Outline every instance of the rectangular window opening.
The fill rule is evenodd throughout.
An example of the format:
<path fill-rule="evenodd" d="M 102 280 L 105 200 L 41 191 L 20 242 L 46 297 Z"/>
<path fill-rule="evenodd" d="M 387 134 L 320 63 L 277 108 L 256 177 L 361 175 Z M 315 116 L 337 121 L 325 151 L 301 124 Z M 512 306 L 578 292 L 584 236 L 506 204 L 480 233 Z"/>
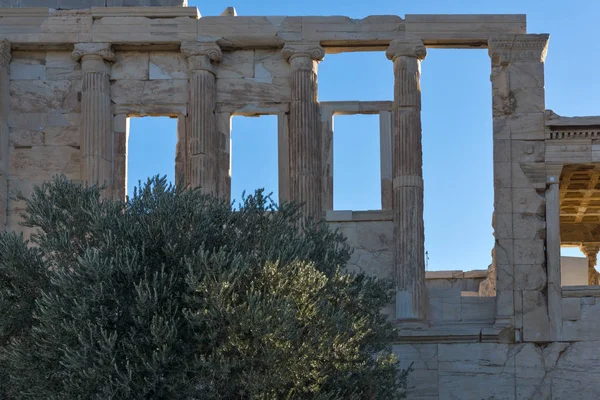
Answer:
<path fill-rule="evenodd" d="M 564 166 L 561 174 L 559 195 L 560 203 L 560 224 L 561 256 L 560 260 L 561 270 L 561 283 L 562 287 L 577 286 L 598 286 L 600 282 L 600 276 L 598 272 L 597 260 L 600 252 L 600 197 L 599 193 L 600 185 L 600 164 L 575 164 Z"/>
<path fill-rule="evenodd" d="M 370 51 L 368 52 L 352 52 L 337 54 L 327 54 L 323 61 L 319 63 L 319 101 L 353 101 L 357 100 L 364 101 L 392 100 L 394 83 L 393 63 L 387 59 L 384 51 Z M 365 74 L 366 70 L 382 71 L 375 76 L 370 74 Z"/>
<path fill-rule="evenodd" d="M 357 211 L 382 210 L 379 115 L 339 115 L 334 117 L 333 140 L 333 210 L 350 210 Z"/>
<path fill-rule="evenodd" d="M 175 165 L 177 141 L 177 119 L 169 117 L 144 117 L 142 118 L 129 118 L 129 133 L 125 132 L 125 140 L 124 157 L 126 161 L 126 168 L 123 175 L 126 186 L 122 189 L 130 198 L 133 194 L 134 188 L 145 184 L 148 179 L 157 175 L 161 177 L 166 176 L 168 182 L 175 184 Z M 119 167 L 119 146 L 121 132 L 116 131 L 115 155 L 117 174 Z"/>
<path fill-rule="evenodd" d="M 489 57 L 486 50 L 467 50 L 428 49 L 428 55 L 421 68 L 423 173 L 424 183 L 424 219 L 426 267 L 430 271 L 486 271 L 492 264 L 492 251 L 494 244 L 492 221 L 494 199 L 492 103 Z M 494 287 L 485 293 L 491 294 L 496 292 Z"/>
<path fill-rule="evenodd" d="M 271 199 L 279 205 L 278 170 L 278 119 L 276 115 L 263 115 L 259 117 L 234 116 L 232 120 L 231 141 L 231 199 L 236 209 L 242 201 L 242 194 L 253 195 L 257 189 L 264 189 L 264 195 L 271 194 Z"/>

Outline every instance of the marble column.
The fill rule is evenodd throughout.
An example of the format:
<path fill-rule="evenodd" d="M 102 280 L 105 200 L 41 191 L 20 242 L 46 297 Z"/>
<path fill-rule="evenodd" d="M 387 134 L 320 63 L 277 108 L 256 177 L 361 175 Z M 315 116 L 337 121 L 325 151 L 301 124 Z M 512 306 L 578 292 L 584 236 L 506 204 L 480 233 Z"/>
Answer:
<path fill-rule="evenodd" d="M 581 251 L 585 254 L 588 262 L 588 285 L 593 286 L 598 284 L 598 273 L 595 268 L 597 261 L 597 256 L 600 249 L 600 244 L 596 243 L 591 244 L 589 243 L 583 243 L 580 247 Z"/>
<path fill-rule="evenodd" d="M 210 193 L 227 199 L 230 197 L 228 179 L 222 179 L 223 174 L 229 175 L 229 169 L 228 148 L 225 152 L 226 145 L 225 140 L 218 132 L 215 114 L 216 102 L 216 77 L 215 64 L 221 60 L 222 54 L 220 47 L 214 42 L 205 42 L 191 41 L 182 43 L 181 48 L 182 53 L 188 58 L 190 87 L 188 116 L 185 128 L 186 132 L 187 161 L 185 183 L 190 188 L 200 187 L 204 193 Z"/>
<path fill-rule="evenodd" d="M 396 317 L 400 320 L 422 320 L 426 318 L 427 303 L 425 281 L 423 198 L 421 124 L 421 99 L 420 76 L 421 61 L 426 57 L 426 48 L 421 40 L 394 40 L 386 52 L 387 58 L 393 61 L 394 78 L 393 127 L 393 196 L 395 251 L 395 275 L 397 288 L 396 297 Z"/>
<path fill-rule="evenodd" d="M 0 42 L 0 232 L 4 231 L 7 225 L 8 191 L 9 159 L 9 140 L 8 119 L 10 98 L 8 69 L 11 58 L 11 45 L 7 40 Z"/>
<path fill-rule="evenodd" d="M 112 126 L 113 118 L 111 107 L 110 90 L 110 63 L 116 58 L 109 43 L 83 43 L 76 44 L 72 56 L 73 60 L 81 62 L 83 76 L 82 93 L 81 154 L 81 180 L 91 185 L 97 184 L 107 186 L 103 193 L 107 197 L 111 197 L 113 188 L 113 130 Z"/>
<path fill-rule="evenodd" d="M 319 113 L 317 80 L 318 64 L 324 57 L 324 49 L 317 43 L 287 43 L 283 50 L 283 55 L 290 63 L 292 70 L 292 88 L 289 119 L 289 195 L 290 199 L 304 204 L 303 211 L 306 216 L 318 219 L 323 217 L 322 195 L 321 190 L 322 151 L 320 119 Z"/>

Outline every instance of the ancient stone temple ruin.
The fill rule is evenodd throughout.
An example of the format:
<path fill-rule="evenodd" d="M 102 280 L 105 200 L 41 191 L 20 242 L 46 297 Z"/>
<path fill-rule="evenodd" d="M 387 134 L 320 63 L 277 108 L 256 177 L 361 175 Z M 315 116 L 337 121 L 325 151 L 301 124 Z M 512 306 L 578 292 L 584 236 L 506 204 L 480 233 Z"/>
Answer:
<path fill-rule="evenodd" d="M 32 186 L 61 172 L 74 181 L 107 182 L 106 196 L 125 197 L 129 118 L 137 116 L 169 116 L 178 119 L 177 176 L 185 177 L 185 184 L 226 198 L 230 196 L 230 129 L 232 115 L 277 115 L 278 122 L 279 200 L 296 199 L 306 203 L 306 212 L 342 229 L 356 250 L 349 267 L 396 279 L 396 300 L 386 311 L 400 329 L 394 345 L 405 366 L 415 362 L 409 385 L 409 399 L 597 399 L 600 385 L 600 287 L 594 267 L 600 245 L 600 117 L 561 117 L 545 109 L 544 65 L 549 35 L 528 33 L 524 15 L 438 15 L 372 16 L 358 20 L 345 17 L 277 17 L 239 16 L 229 7 L 222 16 L 205 17 L 181 0 L 0 0 L 0 171 L 0 229 L 23 230 L 18 224 L 23 204 L 10 196 L 17 191 L 29 194 Z M 494 193 L 494 261 L 487 271 L 425 272 L 424 252 L 420 74 L 429 48 L 488 48 L 490 58 L 493 101 L 493 133 Z M 333 211 L 333 116 L 343 114 L 377 114 L 380 121 L 381 210 L 373 211 Z M 378 51 L 386 54 L 395 78 L 393 101 L 319 102 L 317 94 L 318 64 L 331 53 Z M 588 258 L 583 280 L 566 277 L 560 254 L 561 245 L 581 246 Z"/>

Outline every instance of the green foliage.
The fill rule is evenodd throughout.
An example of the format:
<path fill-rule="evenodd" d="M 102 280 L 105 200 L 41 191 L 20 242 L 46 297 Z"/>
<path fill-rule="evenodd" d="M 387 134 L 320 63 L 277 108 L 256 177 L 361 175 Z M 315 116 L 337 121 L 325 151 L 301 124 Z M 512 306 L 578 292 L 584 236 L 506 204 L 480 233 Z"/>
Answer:
<path fill-rule="evenodd" d="M 245 199 L 236 212 L 230 205 L 194 190 L 185 192 L 166 184 L 165 178 L 152 178 L 126 202 L 102 200 L 98 188 L 88 188 L 58 178 L 37 188 L 28 202 L 24 225 L 38 229 L 28 244 L 12 233 L 0 236 L 0 358 L 0 398 L 28 399 L 401 399 L 408 371 L 399 371 L 396 358 L 388 351 L 395 332 L 379 310 L 390 301 L 390 282 L 340 271 L 351 253 L 343 237 L 322 224 L 303 220 L 296 204 L 284 204 L 277 208 L 260 190 Z"/>

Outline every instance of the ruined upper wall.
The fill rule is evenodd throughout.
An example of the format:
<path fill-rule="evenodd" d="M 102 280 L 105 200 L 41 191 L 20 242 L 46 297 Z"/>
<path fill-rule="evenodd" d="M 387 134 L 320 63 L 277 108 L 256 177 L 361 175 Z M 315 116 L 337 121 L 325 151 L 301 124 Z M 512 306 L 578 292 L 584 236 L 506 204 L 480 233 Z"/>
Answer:
<path fill-rule="evenodd" d="M 82 9 L 94 7 L 117 7 L 124 6 L 129 7 L 152 6 L 187 6 L 188 0 L 0 0 L 0 7 L 46 7 L 54 9 Z"/>

